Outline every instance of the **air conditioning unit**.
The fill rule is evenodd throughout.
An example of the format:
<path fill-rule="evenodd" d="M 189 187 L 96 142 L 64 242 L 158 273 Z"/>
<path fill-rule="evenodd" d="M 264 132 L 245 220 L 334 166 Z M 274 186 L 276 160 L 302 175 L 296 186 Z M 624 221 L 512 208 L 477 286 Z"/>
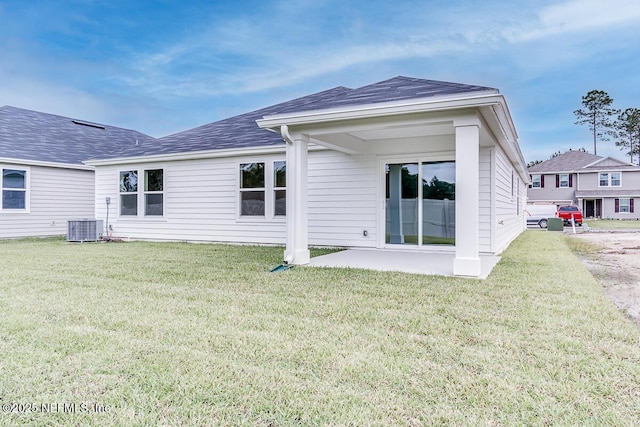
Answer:
<path fill-rule="evenodd" d="M 68 220 L 67 235 L 67 242 L 77 242 L 98 241 L 102 235 L 103 229 L 103 221 L 94 219 L 78 219 L 74 220 Z"/>

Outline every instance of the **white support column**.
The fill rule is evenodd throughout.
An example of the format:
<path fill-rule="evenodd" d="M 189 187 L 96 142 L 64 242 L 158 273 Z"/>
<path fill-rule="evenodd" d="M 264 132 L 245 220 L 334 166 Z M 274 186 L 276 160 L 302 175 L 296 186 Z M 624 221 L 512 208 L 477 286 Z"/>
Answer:
<path fill-rule="evenodd" d="M 286 150 L 286 182 L 287 190 L 286 207 L 287 237 L 284 258 L 289 264 L 298 265 L 308 264 L 310 260 L 310 253 L 308 247 L 308 209 L 307 205 L 308 175 L 308 137 L 301 135 L 293 135 L 291 141 L 287 141 Z"/>
<path fill-rule="evenodd" d="M 454 121 L 455 133 L 456 188 L 455 231 L 455 256 L 453 268 L 454 275 L 478 277 L 481 273 L 481 264 L 479 256 L 479 135 L 480 121 L 476 117 Z"/>

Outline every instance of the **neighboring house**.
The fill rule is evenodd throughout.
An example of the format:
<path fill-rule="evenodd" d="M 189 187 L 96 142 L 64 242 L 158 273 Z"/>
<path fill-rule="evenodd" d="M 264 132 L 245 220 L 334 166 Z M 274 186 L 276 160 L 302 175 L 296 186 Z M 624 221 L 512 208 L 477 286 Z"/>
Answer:
<path fill-rule="evenodd" d="M 95 192 L 93 167 L 85 165 L 82 161 L 120 151 L 126 145 L 133 145 L 138 141 L 150 142 L 152 138 L 137 132 L 8 106 L 0 107 L 0 234 L 0 238 L 59 235 L 66 234 L 67 220 L 77 218 L 93 218 L 95 214 Z"/>
<path fill-rule="evenodd" d="M 427 257 L 433 251 L 454 253 L 453 270 L 455 275 L 480 276 L 480 254 L 499 254 L 525 228 L 524 203 L 529 178 L 506 101 L 497 89 L 462 84 L 398 77 L 356 89 L 339 87 L 158 139 L 141 141 L 84 163 L 95 168 L 95 217 L 105 220 L 109 211 L 109 231 L 114 236 L 146 239 L 285 244 L 285 260 L 293 264 L 309 263 L 309 245 L 420 251 Z"/>
<path fill-rule="evenodd" d="M 636 208 L 640 195 L 640 167 L 614 158 L 598 156 L 580 151 L 570 151 L 528 168 L 532 183 L 527 191 L 529 203 L 542 204 L 575 204 L 582 210 L 584 217 L 622 219 L 640 219 L 640 214 Z"/>

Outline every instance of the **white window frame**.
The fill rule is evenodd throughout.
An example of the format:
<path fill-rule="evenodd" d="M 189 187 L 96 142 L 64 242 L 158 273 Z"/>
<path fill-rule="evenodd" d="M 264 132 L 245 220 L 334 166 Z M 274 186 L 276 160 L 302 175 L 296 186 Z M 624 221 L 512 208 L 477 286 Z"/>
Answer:
<path fill-rule="evenodd" d="M 0 213 L 4 213 L 21 214 L 30 213 L 30 185 L 31 171 L 30 167 L 26 166 L 6 164 L 2 164 L 0 167 Z M 3 194 L 5 190 L 8 191 L 25 191 L 25 207 L 20 209 L 4 208 L 3 203 Z M 16 170 L 25 172 L 25 189 L 8 188 L 4 188 L 4 170 Z"/>
<path fill-rule="evenodd" d="M 286 217 L 286 199 L 287 195 L 286 190 L 286 160 L 275 160 L 271 162 L 273 169 L 271 176 L 273 180 L 273 192 L 272 190 L 273 198 L 273 207 L 272 211 L 274 217 Z M 276 214 L 276 203 L 277 199 L 276 194 L 279 191 L 285 191 L 285 214 Z M 276 170 L 277 172 L 276 164 L 279 163 L 284 163 L 285 171 L 285 186 L 277 186 Z"/>
<path fill-rule="evenodd" d="M 164 217 L 165 207 L 164 187 L 165 177 L 164 168 L 150 168 L 143 170 L 144 184 L 143 191 L 143 200 L 144 216 L 153 218 Z M 162 213 L 158 215 L 159 214 L 147 214 L 147 196 L 150 195 L 158 195 L 158 194 L 162 196 Z M 154 171 L 158 171 L 158 170 L 162 171 L 162 190 L 151 191 L 147 190 L 148 187 L 147 172 Z"/>
<path fill-rule="evenodd" d="M 139 172 L 141 168 L 129 168 L 118 171 L 117 179 L 118 191 L 118 217 L 123 218 L 137 218 L 140 213 L 140 193 L 141 181 Z M 137 181 L 136 184 L 136 191 L 122 191 L 121 185 L 122 175 L 124 173 L 129 173 L 131 172 L 135 172 Z M 135 195 L 136 205 L 136 214 L 123 214 L 122 211 L 123 204 L 122 201 L 124 196 L 131 196 Z"/>
<path fill-rule="evenodd" d="M 134 220 L 144 218 L 149 220 L 158 219 L 164 219 L 166 211 L 166 169 L 162 167 L 147 166 L 143 167 L 137 166 L 126 168 L 119 169 L 117 173 L 118 197 L 118 206 L 117 208 L 118 218 L 124 220 Z M 137 192 L 122 192 L 120 186 L 120 177 L 122 172 L 135 172 L 137 175 Z M 150 194 L 161 194 L 163 199 L 162 208 L 162 215 L 147 215 L 146 197 Z M 162 191 L 147 191 L 147 171 L 162 170 L 163 180 Z M 126 215 L 122 214 L 122 195 L 135 195 L 136 203 L 136 214 Z"/>
<path fill-rule="evenodd" d="M 275 182 L 275 162 L 287 162 L 283 157 L 273 157 L 271 158 L 252 158 L 242 159 L 236 162 L 236 180 L 237 199 L 236 208 L 237 212 L 236 217 L 236 221 L 241 222 L 286 222 L 286 215 L 275 215 L 275 197 L 276 191 L 287 190 L 287 187 L 276 187 Z M 254 163 L 260 163 L 264 164 L 264 187 L 256 188 L 242 188 L 241 167 L 245 164 L 251 164 Z M 242 215 L 242 198 L 241 193 L 245 191 L 259 191 L 264 192 L 264 215 Z"/>
<path fill-rule="evenodd" d="M 541 186 L 542 178 L 541 180 L 542 175 L 540 174 L 533 174 L 531 175 L 532 179 L 532 188 L 538 189 L 542 188 Z"/>
<path fill-rule="evenodd" d="M 618 213 L 632 213 L 630 212 L 631 206 L 631 198 L 618 198 Z M 626 201 L 626 205 L 624 205 L 626 209 L 627 210 L 623 210 L 623 201 Z"/>
<path fill-rule="evenodd" d="M 615 172 L 598 172 L 598 187 L 622 187 L 622 172 L 617 171 Z M 614 174 L 618 176 L 618 184 L 616 185 L 613 184 L 614 180 L 613 176 Z M 603 176 L 606 175 L 606 184 L 603 185 Z"/>
<path fill-rule="evenodd" d="M 571 174 L 559 174 L 559 187 L 562 188 L 569 188 L 569 175 Z M 566 177 L 566 179 L 563 179 L 563 177 Z M 562 184 L 567 184 L 565 185 Z"/>

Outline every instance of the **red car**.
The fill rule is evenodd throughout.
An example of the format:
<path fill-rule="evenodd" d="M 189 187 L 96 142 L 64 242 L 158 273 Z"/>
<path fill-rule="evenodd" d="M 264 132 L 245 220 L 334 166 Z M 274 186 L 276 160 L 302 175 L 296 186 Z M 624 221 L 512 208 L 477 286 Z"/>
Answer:
<path fill-rule="evenodd" d="M 577 206 L 566 205 L 568 206 L 559 206 L 556 213 L 556 217 L 561 218 L 565 225 L 570 225 L 572 216 L 577 226 L 581 226 L 583 219 L 582 213 Z"/>

